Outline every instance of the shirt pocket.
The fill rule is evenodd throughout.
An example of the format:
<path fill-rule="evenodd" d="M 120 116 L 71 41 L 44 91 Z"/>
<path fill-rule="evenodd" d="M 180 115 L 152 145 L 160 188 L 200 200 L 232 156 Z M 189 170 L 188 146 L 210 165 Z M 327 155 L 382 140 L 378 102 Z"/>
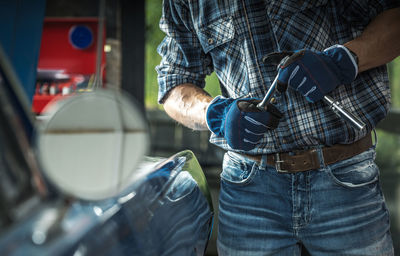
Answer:
<path fill-rule="evenodd" d="M 235 31 L 233 22 L 232 17 L 226 17 L 213 22 L 209 25 L 204 27 L 199 28 L 198 33 L 198 37 L 203 49 L 206 54 L 212 50 L 232 40 L 235 35 Z"/>
<path fill-rule="evenodd" d="M 315 11 L 317 7 L 318 8 L 321 8 L 327 5 L 328 1 L 329 0 L 321 0 L 311 1 L 299 0 L 301 1 L 293 0 L 288 0 L 284 1 L 280 0 L 275 0 L 270 2 L 268 6 L 268 12 L 274 20 L 275 19 L 280 19 L 291 16 L 296 15 L 294 14 L 301 12 L 305 12 L 303 13 L 310 11 L 311 13 Z"/>

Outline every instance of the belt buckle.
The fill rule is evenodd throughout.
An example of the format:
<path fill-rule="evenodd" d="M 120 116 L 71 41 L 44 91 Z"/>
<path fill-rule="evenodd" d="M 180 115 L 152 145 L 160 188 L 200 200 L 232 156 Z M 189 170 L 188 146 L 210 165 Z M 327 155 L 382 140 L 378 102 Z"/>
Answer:
<path fill-rule="evenodd" d="M 275 167 L 277 172 L 280 173 L 291 173 L 291 171 L 287 170 L 285 170 L 281 169 L 281 165 L 284 161 L 280 159 L 280 157 L 279 153 L 275 153 Z"/>

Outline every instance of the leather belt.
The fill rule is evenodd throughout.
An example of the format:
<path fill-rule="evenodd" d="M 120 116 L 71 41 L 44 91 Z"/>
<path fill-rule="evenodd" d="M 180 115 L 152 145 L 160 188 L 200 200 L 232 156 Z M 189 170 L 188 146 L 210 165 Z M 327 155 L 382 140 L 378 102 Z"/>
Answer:
<path fill-rule="evenodd" d="M 275 166 L 278 172 L 285 173 L 293 173 L 306 171 L 321 168 L 319 155 L 317 149 L 311 149 L 309 150 L 280 153 L 267 154 L 267 164 L 270 165 Z M 328 147 L 324 147 L 321 149 L 325 166 L 329 165 L 352 157 L 365 151 L 372 146 L 372 139 L 370 133 L 361 139 L 351 144 L 338 144 Z M 263 155 L 253 155 L 241 154 L 248 158 L 260 162 Z"/>

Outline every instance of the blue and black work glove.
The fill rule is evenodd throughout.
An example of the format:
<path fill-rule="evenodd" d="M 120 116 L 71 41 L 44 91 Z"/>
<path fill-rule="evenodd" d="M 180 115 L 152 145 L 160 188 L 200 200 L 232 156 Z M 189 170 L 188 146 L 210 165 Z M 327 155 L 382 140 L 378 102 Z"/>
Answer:
<path fill-rule="evenodd" d="M 320 100 L 327 94 L 332 91 L 338 86 L 342 84 L 350 84 L 355 78 L 358 72 L 357 58 L 347 48 L 342 45 L 335 45 L 326 49 L 322 52 L 318 52 L 310 50 L 301 50 L 294 52 L 288 52 L 274 53 L 264 59 L 265 62 L 270 62 L 270 60 L 276 58 L 281 59 L 288 55 L 290 56 L 279 64 L 280 73 L 278 77 L 278 83 L 282 85 L 286 85 L 299 92 L 310 102 L 316 102 Z"/>
<path fill-rule="evenodd" d="M 210 131 L 217 135 L 225 138 L 229 146 L 233 149 L 248 151 L 255 148 L 265 134 L 267 130 L 276 128 L 282 115 L 277 108 L 270 104 L 267 107 L 265 112 L 256 107 L 260 100 L 255 98 L 234 99 L 224 98 L 218 95 L 209 105 L 206 112 L 206 119 L 207 125 Z"/>

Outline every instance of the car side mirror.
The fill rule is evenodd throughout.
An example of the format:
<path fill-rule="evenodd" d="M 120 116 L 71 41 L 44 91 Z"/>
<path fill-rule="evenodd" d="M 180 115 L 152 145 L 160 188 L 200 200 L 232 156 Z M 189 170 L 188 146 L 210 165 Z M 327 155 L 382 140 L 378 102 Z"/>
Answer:
<path fill-rule="evenodd" d="M 46 176 L 51 183 L 67 196 L 87 200 L 102 200 L 116 195 L 126 188 L 134 179 L 136 167 L 149 148 L 148 126 L 143 115 L 139 109 L 129 97 L 115 90 L 107 90 L 99 89 L 92 92 L 88 92 L 67 97 L 56 102 L 45 110 L 45 114 L 42 118 L 36 142 L 38 156 Z"/>

